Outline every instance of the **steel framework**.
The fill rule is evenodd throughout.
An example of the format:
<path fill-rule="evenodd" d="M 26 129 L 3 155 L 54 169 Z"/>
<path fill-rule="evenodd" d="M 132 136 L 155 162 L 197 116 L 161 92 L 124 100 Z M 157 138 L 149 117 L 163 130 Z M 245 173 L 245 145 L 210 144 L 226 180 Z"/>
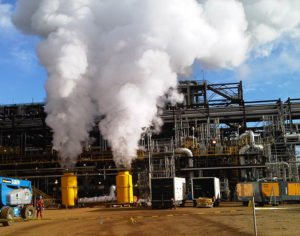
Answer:
<path fill-rule="evenodd" d="M 236 83 L 212 84 L 206 81 L 180 81 L 178 88 L 184 95 L 184 103 L 173 106 L 167 106 L 161 116 L 164 122 L 161 135 L 152 135 L 151 146 L 146 138 L 140 144 L 145 147 L 138 154 L 139 158 L 133 164 L 133 169 L 138 173 L 142 173 L 149 168 L 148 162 L 151 154 L 153 173 L 163 173 L 162 165 L 157 163 L 173 163 L 174 167 L 167 167 L 175 170 L 177 175 L 190 176 L 217 176 L 224 179 L 228 179 L 232 185 L 243 178 L 259 178 L 276 176 L 292 180 L 299 180 L 299 165 L 294 146 L 300 145 L 299 125 L 300 113 L 300 99 L 253 101 L 244 101 L 243 94 L 242 82 Z M 43 186 L 42 181 L 47 187 L 43 190 L 51 195 L 54 188 L 53 182 L 67 170 L 59 164 L 59 157 L 52 147 L 52 133 L 45 121 L 46 115 L 43 103 L 33 103 L 31 104 L 17 104 L 0 106 L 0 175 L 21 177 L 32 179 L 36 185 Z M 114 176 L 119 169 L 115 165 L 112 159 L 112 155 L 106 141 L 102 138 L 96 126 L 90 133 L 95 142 L 88 145 L 79 157 L 76 166 L 72 169 L 79 177 L 82 184 L 104 182 L 109 185 L 114 183 Z M 241 153 L 242 148 L 249 144 L 249 139 L 240 140 L 240 135 L 251 129 L 255 134 L 256 145 L 263 145 L 263 150 L 248 149 L 247 153 Z M 189 148 L 192 152 L 194 157 L 190 158 L 174 153 L 175 148 Z M 134 178 L 139 178 L 137 174 Z"/>

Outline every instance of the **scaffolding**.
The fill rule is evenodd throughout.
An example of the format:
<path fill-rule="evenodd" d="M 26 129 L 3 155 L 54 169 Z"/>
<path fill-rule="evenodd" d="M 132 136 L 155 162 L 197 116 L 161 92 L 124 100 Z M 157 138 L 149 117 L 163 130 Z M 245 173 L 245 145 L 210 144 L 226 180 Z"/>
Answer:
<path fill-rule="evenodd" d="M 299 181 L 299 161 L 296 154 L 296 146 L 300 144 L 300 99 L 294 99 L 290 98 L 286 101 L 276 100 L 254 101 L 244 101 L 242 82 L 234 83 L 213 84 L 206 81 L 181 81 L 178 86 L 185 99 L 184 103 L 174 106 L 167 106 L 161 116 L 164 125 L 160 134 L 151 134 L 151 139 L 146 131 L 140 140 L 137 160 L 133 164 L 134 178 L 138 180 L 141 191 L 146 193 L 149 185 L 149 172 L 153 177 L 192 176 L 215 176 L 227 181 L 227 185 L 232 186 L 243 178 L 247 180 L 255 180 L 263 178 L 275 178 L 294 181 Z M 60 166 L 58 153 L 52 147 L 52 132 L 45 122 L 46 114 L 42 103 L 20 104 L 0 106 L 0 175 L 33 179 L 36 185 L 42 186 L 45 181 L 45 193 L 51 195 L 54 186 L 46 185 L 47 181 L 52 182 L 67 170 Z M 90 133 L 92 143 L 84 143 L 83 148 L 83 153 L 78 157 L 78 161 L 72 170 L 79 175 L 83 183 L 104 182 L 108 185 L 115 183 L 114 177 L 120 168 L 115 165 L 110 148 L 106 140 L 101 135 L 98 128 L 101 117 L 95 121 L 95 126 Z M 179 148 L 184 148 L 191 151 L 192 157 L 175 152 Z M 253 132 L 254 143 L 243 134 Z M 106 172 L 104 181 L 102 171 Z"/>

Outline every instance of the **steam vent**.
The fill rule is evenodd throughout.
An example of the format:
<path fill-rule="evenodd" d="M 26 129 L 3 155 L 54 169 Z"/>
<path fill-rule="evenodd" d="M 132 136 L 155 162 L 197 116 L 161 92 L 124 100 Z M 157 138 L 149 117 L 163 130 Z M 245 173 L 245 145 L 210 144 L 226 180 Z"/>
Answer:
<path fill-rule="evenodd" d="M 0 235 L 80 236 L 85 235 L 139 235 L 143 236 L 178 235 L 279 235 L 300 236 L 300 43 L 300 0 L 121 0 L 0 0 Z"/>

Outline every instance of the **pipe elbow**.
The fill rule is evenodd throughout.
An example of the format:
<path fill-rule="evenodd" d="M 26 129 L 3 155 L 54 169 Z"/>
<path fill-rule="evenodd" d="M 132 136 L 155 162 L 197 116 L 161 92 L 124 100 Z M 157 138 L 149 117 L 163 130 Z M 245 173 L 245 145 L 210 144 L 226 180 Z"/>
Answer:
<path fill-rule="evenodd" d="M 180 154 L 184 154 L 188 157 L 193 157 L 193 154 L 191 150 L 187 148 L 177 148 L 176 150 L 175 148 L 175 153 Z"/>

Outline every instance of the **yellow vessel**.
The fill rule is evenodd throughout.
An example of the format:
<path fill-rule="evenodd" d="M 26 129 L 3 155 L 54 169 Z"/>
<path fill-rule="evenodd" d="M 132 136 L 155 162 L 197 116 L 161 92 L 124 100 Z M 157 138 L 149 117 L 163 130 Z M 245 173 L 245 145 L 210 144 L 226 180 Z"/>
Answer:
<path fill-rule="evenodd" d="M 77 199 L 78 188 L 77 185 L 77 177 L 72 173 L 65 173 L 64 176 L 61 177 L 61 181 L 62 199 L 62 203 L 65 207 L 74 206 L 75 206 Z"/>
<path fill-rule="evenodd" d="M 116 178 L 117 194 L 117 200 L 118 204 L 124 204 L 133 203 L 133 192 L 132 177 L 129 172 L 130 171 L 123 171 L 119 172 Z"/>

